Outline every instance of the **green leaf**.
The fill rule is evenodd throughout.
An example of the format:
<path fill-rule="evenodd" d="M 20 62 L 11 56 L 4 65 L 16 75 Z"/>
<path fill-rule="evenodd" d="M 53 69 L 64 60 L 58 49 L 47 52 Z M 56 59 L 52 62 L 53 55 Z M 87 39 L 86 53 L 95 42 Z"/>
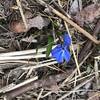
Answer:
<path fill-rule="evenodd" d="M 48 57 L 49 56 L 52 49 L 52 48 L 54 41 L 54 40 L 52 36 L 48 36 L 48 44 L 46 50 L 47 48 L 46 53 L 46 57 Z"/>

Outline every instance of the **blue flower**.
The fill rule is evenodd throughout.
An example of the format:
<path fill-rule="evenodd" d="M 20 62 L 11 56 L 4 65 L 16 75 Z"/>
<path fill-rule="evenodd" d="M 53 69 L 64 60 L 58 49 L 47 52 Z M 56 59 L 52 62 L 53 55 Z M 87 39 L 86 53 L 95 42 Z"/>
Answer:
<path fill-rule="evenodd" d="M 55 58 L 58 63 L 62 63 L 65 59 L 66 62 L 69 62 L 71 56 L 69 51 L 69 47 L 71 43 L 71 39 L 69 35 L 65 33 L 63 36 L 63 44 L 58 44 L 51 52 L 52 57 Z"/>

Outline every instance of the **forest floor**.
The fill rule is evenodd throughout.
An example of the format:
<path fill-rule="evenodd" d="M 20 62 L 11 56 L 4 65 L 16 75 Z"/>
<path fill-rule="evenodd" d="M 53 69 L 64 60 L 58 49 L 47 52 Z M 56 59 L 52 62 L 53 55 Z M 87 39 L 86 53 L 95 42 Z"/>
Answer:
<path fill-rule="evenodd" d="M 0 0 L 0 100 L 100 100 L 100 0 Z"/>

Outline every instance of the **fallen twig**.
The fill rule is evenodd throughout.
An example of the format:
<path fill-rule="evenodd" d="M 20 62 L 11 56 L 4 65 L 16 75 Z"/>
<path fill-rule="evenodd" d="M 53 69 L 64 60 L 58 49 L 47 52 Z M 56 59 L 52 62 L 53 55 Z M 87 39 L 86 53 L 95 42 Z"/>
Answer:
<path fill-rule="evenodd" d="M 81 74 L 79 66 L 77 58 L 75 54 L 74 48 L 72 42 L 71 43 L 71 47 L 74 58 L 76 64 L 77 70 L 79 75 L 81 75 Z M 67 23 L 64 21 L 66 29 L 68 32 L 68 33 L 70 36 L 71 37 L 68 27 Z"/>
<path fill-rule="evenodd" d="M 28 28 L 25 17 L 23 11 L 20 1 L 21 0 L 16 0 L 18 6 L 20 11 L 20 13 L 22 17 L 22 19 L 24 23 L 26 30 L 28 29 Z"/>
<path fill-rule="evenodd" d="M 38 51 L 35 49 L 26 50 L 20 51 L 10 52 L 6 53 L 2 53 L 1 52 L 0 57 L 4 57 L 15 56 L 20 56 L 32 54 L 31 55 L 38 53 L 36 52 L 41 53 L 47 50 L 45 49 L 47 48 L 40 48 L 42 49 L 38 49 Z"/>
<path fill-rule="evenodd" d="M 77 86 L 71 91 L 69 93 L 65 94 L 61 97 L 56 100 L 62 100 L 71 94 L 75 91 L 77 90 L 87 83 L 93 80 L 95 78 L 93 77 L 91 78 L 86 80 L 82 83 Z"/>
<path fill-rule="evenodd" d="M 6 90 L 1 91 L 2 94 L 6 96 L 7 100 L 10 100 L 15 97 L 21 94 L 26 92 L 27 91 L 34 89 L 36 89 L 40 87 L 46 87 L 51 86 L 55 83 L 54 82 L 56 83 L 61 81 L 66 77 L 68 77 L 64 74 L 60 74 L 56 75 L 53 75 L 48 77 L 48 78 L 35 81 L 32 81 L 26 84 L 20 83 L 22 84 L 24 85 L 21 85 L 19 84 L 15 86 L 9 90 Z M 67 75 L 71 74 L 70 73 L 70 71 L 68 71 Z M 4 91 L 4 93 L 2 92 Z"/>
<path fill-rule="evenodd" d="M 54 13 L 60 17 L 68 23 L 74 27 L 79 31 L 85 36 L 87 37 L 92 41 L 97 44 L 100 44 L 100 41 L 96 40 L 93 36 L 86 31 L 75 23 L 71 20 L 58 11 L 53 8 L 54 7 L 49 6 L 49 7 L 53 13 Z"/>
<path fill-rule="evenodd" d="M 79 60 L 79 63 L 83 61 L 83 60 L 87 55 L 90 51 L 91 50 L 89 49 L 94 50 L 92 49 L 96 47 L 92 47 L 93 44 L 89 39 L 84 45 L 79 54 L 79 58 L 78 56 Z M 96 37 L 96 36 L 100 31 L 100 19 L 94 29 L 93 34 L 94 37 Z"/>
<path fill-rule="evenodd" d="M 96 39 L 90 34 L 78 25 L 74 22 L 61 13 L 49 5 L 47 4 L 42 0 L 37 0 L 40 4 L 44 6 L 49 8 L 51 11 L 52 12 L 61 18 L 68 23 L 74 27 L 85 36 L 90 39 L 90 40 L 96 44 L 100 44 L 100 41 L 99 41 Z"/>

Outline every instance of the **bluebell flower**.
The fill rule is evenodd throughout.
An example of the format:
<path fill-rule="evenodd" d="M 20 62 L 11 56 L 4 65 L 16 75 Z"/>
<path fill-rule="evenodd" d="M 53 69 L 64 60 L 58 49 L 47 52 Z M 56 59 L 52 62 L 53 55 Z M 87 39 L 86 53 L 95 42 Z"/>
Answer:
<path fill-rule="evenodd" d="M 69 47 L 71 43 L 71 39 L 69 35 L 65 33 L 63 36 L 63 43 L 62 44 L 58 44 L 53 50 L 52 48 L 51 54 L 53 58 L 55 58 L 58 63 L 62 63 L 65 59 L 66 62 L 69 62 L 71 55 L 69 49 Z"/>

